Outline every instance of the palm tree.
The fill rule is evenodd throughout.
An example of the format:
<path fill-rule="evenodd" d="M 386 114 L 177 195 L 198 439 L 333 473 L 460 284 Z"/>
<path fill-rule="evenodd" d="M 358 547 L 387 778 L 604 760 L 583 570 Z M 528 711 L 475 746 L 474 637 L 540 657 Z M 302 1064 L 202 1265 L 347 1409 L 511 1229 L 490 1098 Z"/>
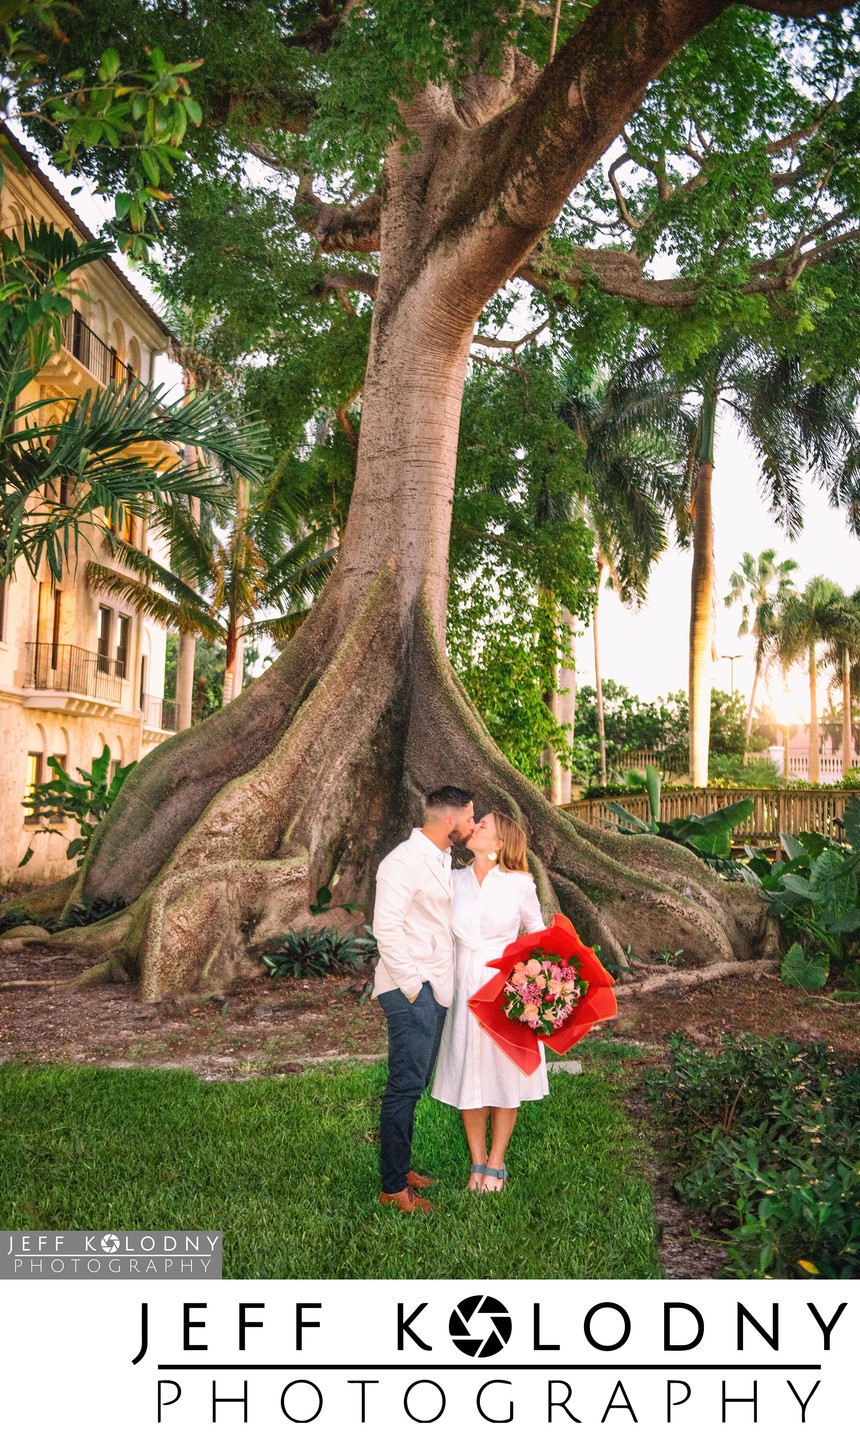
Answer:
<path fill-rule="evenodd" d="M 676 511 L 684 484 L 685 456 L 689 447 L 691 422 L 681 395 L 660 376 L 641 372 L 633 364 L 603 383 L 583 385 L 569 379 L 560 414 L 584 444 L 588 488 L 581 509 L 594 534 L 597 576 L 592 616 L 601 783 L 608 781 L 598 623 L 600 597 L 605 578 L 625 604 L 640 604 L 645 596 L 651 569 L 667 544 L 666 519 Z"/>
<path fill-rule="evenodd" d="M 799 567 L 794 560 L 786 559 L 777 563 L 775 549 L 767 549 L 756 557 L 744 551 L 738 568 L 729 579 L 730 590 L 724 601 L 727 608 L 742 601 L 741 621 L 738 631 L 738 637 L 750 635 L 756 639 L 754 677 L 745 726 L 745 748 L 749 745 L 757 690 L 767 654 L 774 632 L 777 614 L 794 586 L 792 575 Z"/>
<path fill-rule="evenodd" d="M 860 588 L 852 596 L 844 598 L 827 639 L 823 663 L 834 673 L 834 686 L 842 685 L 842 764 L 843 778 L 852 764 L 853 739 L 852 708 L 853 691 L 860 680 Z"/>
<path fill-rule="evenodd" d="M 248 480 L 257 481 L 266 470 L 265 430 L 261 424 L 236 424 L 224 415 L 223 406 L 214 397 L 193 394 L 180 404 L 167 402 L 164 391 L 141 383 L 111 382 L 78 398 L 40 397 L 23 402 L 22 397 L 63 342 L 63 321 L 72 317 L 73 276 L 78 269 L 105 256 L 109 246 L 91 240 L 80 244 L 70 231 L 59 232 L 43 221 L 26 223 L 20 239 L 13 234 L 0 235 L 0 467 L 3 479 L 0 512 L 0 579 L 10 575 L 21 558 L 35 576 L 43 559 L 57 581 L 82 537 L 101 530 L 100 512 L 119 527 L 127 512 L 147 518 L 152 526 L 163 530 L 176 508 L 192 497 L 224 507 L 221 481 L 197 457 L 161 472 L 133 449 L 146 444 L 199 448 L 231 465 Z"/>
<path fill-rule="evenodd" d="M 714 534 L 712 502 L 717 414 L 721 404 L 729 408 L 760 461 L 759 489 L 791 537 L 803 526 L 800 480 L 808 464 L 814 480 L 827 489 L 833 505 L 845 507 L 853 530 L 860 532 L 860 434 L 854 420 L 855 381 L 852 374 L 830 376 L 829 381 L 808 382 L 797 356 L 781 354 L 748 338 L 731 335 L 673 380 L 665 375 L 655 349 L 647 350 L 634 366 L 641 374 L 696 395 L 698 411 L 695 440 L 689 455 L 689 521 L 692 525 L 693 547 L 689 666 L 690 758 L 692 782 L 706 786 L 708 773 L 711 680 L 710 673 L 713 644 Z"/>
<path fill-rule="evenodd" d="M 303 523 L 285 465 L 280 465 L 265 483 L 249 487 L 241 477 L 233 474 L 236 501 L 226 532 L 219 532 L 206 508 L 200 522 L 188 508 L 172 510 L 167 531 L 173 568 L 169 570 L 109 531 L 104 537 L 105 549 L 131 571 L 121 572 L 95 561 L 87 564 L 87 579 L 92 587 L 125 600 L 145 615 L 180 633 L 225 645 L 224 705 L 241 692 L 243 639 L 264 634 L 282 647 L 297 630 L 336 562 L 336 549 L 326 548 L 324 536 L 317 531 L 299 533 Z"/>
<path fill-rule="evenodd" d="M 844 641 L 846 630 L 846 597 L 840 586 L 823 576 L 816 576 L 808 582 L 802 593 L 790 593 L 784 604 L 777 625 L 775 639 L 776 650 L 785 672 L 798 661 L 805 660 L 809 677 L 810 719 L 809 780 L 818 783 L 820 776 L 819 747 L 819 727 L 817 697 L 818 660 L 817 647 L 820 642 L 838 645 Z"/>

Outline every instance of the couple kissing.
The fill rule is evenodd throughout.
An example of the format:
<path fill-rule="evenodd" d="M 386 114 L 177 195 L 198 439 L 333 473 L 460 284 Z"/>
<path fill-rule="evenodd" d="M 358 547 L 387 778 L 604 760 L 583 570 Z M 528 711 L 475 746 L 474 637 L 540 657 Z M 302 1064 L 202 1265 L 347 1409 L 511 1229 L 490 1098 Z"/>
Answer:
<path fill-rule="evenodd" d="M 413 1171 L 411 1157 L 415 1108 L 435 1072 L 432 1097 L 460 1110 L 471 1158 L 468 1189 L 481 1192 L 500 1191 L 508 1178 L 505 1157 L 520 1103 L 549 1095 L 544 1050 L 535 1073 L 526 1076 L 485 1033 L 469 1011 L 468 1000 L 492 972 L 485 967 L 522 933 L 538 932 L 545 926 L 534 882 L 528 870 L 525 833 L 509 816 L 491 811 L 476 822 L 471 792 L 447 785 L 426 796 L 424 823 L 383 859 L 378 869 L 373 929 L 379 950 L 373 993 L 385 1015 L 388 1037 L 388 1079 L 382 1100 L 380 1128 L 381 1203 L 408 1213 L 429 1212 L 432 1203 L 420 1193 L 434 1184 L 433 1178 Z M 469 865 L 452 871 L 451 844 L 465 845 L 474 857 Z"/>

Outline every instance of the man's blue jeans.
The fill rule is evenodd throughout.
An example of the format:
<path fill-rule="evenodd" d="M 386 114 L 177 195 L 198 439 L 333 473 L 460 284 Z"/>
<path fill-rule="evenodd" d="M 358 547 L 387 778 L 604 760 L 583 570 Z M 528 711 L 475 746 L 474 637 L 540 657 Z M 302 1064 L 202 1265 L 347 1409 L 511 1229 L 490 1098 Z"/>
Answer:
<path fill-rule="evenodd" d="M 383 1193 L 394 1194 L 404 1189 L 410 1167 L 415 1107 L 430 1080 L 436 1060 L 447 1009 L 437 1001 L 429 982 L 424 982 L 420 993 L 412 1004 L 399 988 L 379 995 L 378 999 L 385 1015 L 388 1029 L 388 1080 L 382 1100 L 380 1128 L 380 1162 Z"/>

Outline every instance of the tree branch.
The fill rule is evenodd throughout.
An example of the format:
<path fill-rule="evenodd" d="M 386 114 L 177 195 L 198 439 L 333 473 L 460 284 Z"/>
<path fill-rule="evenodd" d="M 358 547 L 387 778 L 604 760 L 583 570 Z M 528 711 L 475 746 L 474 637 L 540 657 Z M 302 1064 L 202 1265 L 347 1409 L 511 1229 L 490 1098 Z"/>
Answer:
<path fill-rule="evenodd" d="M 355 207 L 327 203 L 313 192 L 313 177 L 307 172 L 300 177 L 294 207 L 294 212 L 297 225 L 316 239 L 324 253 L 348 252 L 355 253 L 374 253 L 380 248 L 381 197 L 376 193 Z"/>
<path fill-rule="evenodd" d="M 332 271 L 325 274 L 311 292 L 314 297 L 319 297 L 332 292 L 341 295 L 358 292 L 363 293 L 372 298 L 376 297 L 378 285 L 378 276 L 369 271 L 357 270 L 355 271 Z"/>
<path fill-rule="evenodd" d="M 587 280 L 595 281 L 604 293 L 657 308 L 684 309 L 694 306 L 706 285 L 700 283 L 691 283 L 683 278 L 651 279 L 644 275 L 641 260 L 634 254 L 624 251 L 579 247 L 563 264 L 551 255 L 543 255 L 537 248 L 515 275 L 546 294 L 560 284 L 578 291 Z M 810 250 L 784 253 L 756 263 L 754 276 L 737 286 L 735 292 L 740 295 L 769 294 L 789 290 L 806 268 L 818 266 L 840 246 L 860 240 L 860 225 L 839 235 L 829 237 Z"/>
<path fill-rule="evenodd" d="M 834 13 L 848 7 L 844 0 L 736 0 L 744 7 L 781 17 L 800 20 L 813 18 L 824 13 Z"/>
<path fill-rule="evenodd" d="M 486 347 L 504 349 L 514 353 L 534 339 L 548 327 L 549 319 L 545 319 L 534 329 L 519 339 L 509 340 L 487 335 L 476 333 L 472 339 L 472 343 Z"/>
<path fill-rule="evenodd" d="M 338 28 L 351 11 L 359 8 L 362 0 L 340 0 L 340 3 L 332 3 L 332 0 L 320 0 L 317 17 L 303 30 L 293 35 L 283 37 L 282 43 L 285 48 L 300 48 L 312 54 L 323 54 L 328 52 L 334 44 Z"/>
<path fill-rule="evenodd" d="M 612 162 L 608 171 L 608 177 L 616 198 L 617 205 L 621 218 L 632 231 L 642 230 L 643 222 L 634 218 L 630 212 L 625 198 L 616 177 L 617 170 L 625 164 L 633 162 L 632 155 L 625 153 Z"/>

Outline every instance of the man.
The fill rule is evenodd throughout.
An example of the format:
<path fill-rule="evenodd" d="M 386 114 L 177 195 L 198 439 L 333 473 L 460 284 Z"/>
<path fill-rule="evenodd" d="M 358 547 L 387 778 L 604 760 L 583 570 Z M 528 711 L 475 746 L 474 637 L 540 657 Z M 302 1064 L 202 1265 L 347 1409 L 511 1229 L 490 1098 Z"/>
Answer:
<path fill-rule="evenodd" d="M 381 1203 L 409 1213 L 429 1211 L 432 1204 L 417 1191 L 434 1183 L 410 1169 L 415 1106 L 432 1076 L 446 1012 L 453 998 L 454 950 L 452 930 L 451 843 L 467 841 L 475 826 L 472 793 L 450 785 L 428 794 L 423 826 L 386 856 L 378 868 L 373 930 L 380 951 L 373 991 L 385 1014 L 388 1031 L 388 1080 L 382 1101 L 380 1129 Z"/>

